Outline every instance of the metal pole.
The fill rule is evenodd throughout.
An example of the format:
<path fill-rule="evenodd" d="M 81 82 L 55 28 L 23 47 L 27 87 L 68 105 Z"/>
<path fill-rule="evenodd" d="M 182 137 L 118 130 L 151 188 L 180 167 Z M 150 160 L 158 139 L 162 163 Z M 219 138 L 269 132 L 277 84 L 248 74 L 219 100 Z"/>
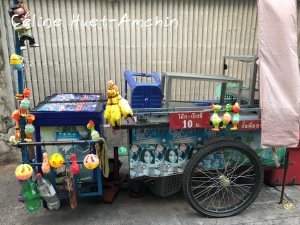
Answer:
<path fill-rule="evenodd" d="M 284 172 L 283 181 L 281 195 L 279 204 L 281 204 L 283 201 L 284 194 L 286 183 L 286 176 L 288 168 L 289 163 L 289 159 L 290 153 L 288 148 L 287 147 L 286 157 L 284 165 Z"/>

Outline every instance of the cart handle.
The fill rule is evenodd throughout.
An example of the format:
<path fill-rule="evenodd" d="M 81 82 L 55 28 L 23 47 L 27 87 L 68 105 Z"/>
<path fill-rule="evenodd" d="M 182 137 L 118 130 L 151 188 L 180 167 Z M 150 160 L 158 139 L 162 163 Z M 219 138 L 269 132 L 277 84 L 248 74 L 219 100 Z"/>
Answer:
<path fill-rule="evenodd" d="M 32 146 L 37 146 L 54 145 L 61 145 L 78 144 L 90 144 L 103 143 L 103 140 L 101 139 L 99 140 L 87 140 L 69 141 L 52 141 L 34 142 L 28 142 L 20 143 L 16 144 L 17 147 Z"/>

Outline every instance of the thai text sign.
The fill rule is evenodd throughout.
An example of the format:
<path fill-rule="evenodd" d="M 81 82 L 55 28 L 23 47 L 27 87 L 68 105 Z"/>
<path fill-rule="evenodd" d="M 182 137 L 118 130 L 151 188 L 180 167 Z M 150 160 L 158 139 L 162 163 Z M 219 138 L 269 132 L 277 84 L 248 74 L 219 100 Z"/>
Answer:
<path fill-rule="evenodd" d="M 260 130 L 261 128 L 261 120 L 247 120 L 243 121 L 239 121 L 241 122 L 238 124 L 238 130 Z"/>
<path fill-rule="evenodd" d="M 206 128 L 210 126 L 210 112 L 208 111 L 193 111 L 191 112 L 170 112 L 169 117 L 169 127 L 171 130 L 178 129 L 198 128 Z"/>

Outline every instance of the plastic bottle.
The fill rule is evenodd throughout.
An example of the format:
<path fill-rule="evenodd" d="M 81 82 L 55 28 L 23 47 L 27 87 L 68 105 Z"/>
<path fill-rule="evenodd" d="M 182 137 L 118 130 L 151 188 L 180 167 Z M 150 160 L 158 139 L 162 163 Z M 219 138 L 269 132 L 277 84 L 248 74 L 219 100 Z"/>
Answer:
<path fill-rule="evenodd" d="M 47 202 L 47 205 L 48 209 L 52 210 L 57 209 L 60 207 L 60 202 L 58 198 L 55 190 L 50 182 L 46 179 L 42 177 L 40 173 L 39 173 L 36 175 L 37 179 L 37 183 L 40 196 Z"/>
<path fill-rule="evenodd" d="M 37 211 L 40 207 L 41 206 L 41 202 L 40 197 L 38 193 L 37 187 L 34 181 L 30 178 L 28 178 L 22 182 L 21 190 L 22 196 L 24 200 L 26 207 L 29 212 Z"/>

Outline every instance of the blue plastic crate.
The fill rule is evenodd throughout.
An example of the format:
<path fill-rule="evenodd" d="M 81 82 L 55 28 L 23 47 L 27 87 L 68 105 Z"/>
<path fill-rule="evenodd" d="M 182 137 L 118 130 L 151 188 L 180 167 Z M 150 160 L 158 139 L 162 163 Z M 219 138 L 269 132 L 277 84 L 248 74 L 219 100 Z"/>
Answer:
<path fill-rule="evenodd" d="M 153 72 L 148 74 L 136 72 L 131 72 L 127 70 L 125 72 L 124 70 L 125 84 L 125 93 L 127 98 L 127 89 L 128 91 L 127 85 L 129 85 L 130 89 L 130 97 L 129 101 L 132 108 L 161 108 L 162 106 L 162 91 L 161 82 L 159 76 L 157 72 Z M 155 82 L 147 83 L 149 82 L 144 83 L 140 83 L 136 81 L 135 76 L 138 76 L 147 78 L 151 78 Z"/>

